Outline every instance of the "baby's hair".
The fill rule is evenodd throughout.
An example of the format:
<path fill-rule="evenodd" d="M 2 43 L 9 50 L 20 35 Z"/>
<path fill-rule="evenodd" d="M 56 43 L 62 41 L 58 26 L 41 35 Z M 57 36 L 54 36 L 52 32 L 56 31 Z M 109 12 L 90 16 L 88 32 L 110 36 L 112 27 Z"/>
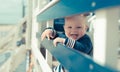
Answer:
<path fill-rule="evenodd" d="M 65 18 L 64 23 L 65 21 L 65 20 L 72 19 L 74 19 L 85 18 L 86 24 L 87 26 L 88 20 L 87 16 L 89 16 L 89 13 L 85 13 L 83 14 L 78 14 L 70 16 L 65 17 Z"/>
<path fill-rule="evenodd" d="M 89 13 L 85 13 L 83 14 L 78 14 L 70 16 L 65 17 L 65 19 L 64 24 L 65 22 L 64 27 L 66 23 L 65 24 L 66 20 L 73 20 L 76 19 L 74 20 L 81 19 L 85 20 L 84 26 L 85 24 L 86 26 L 88 31 L 89 27 L 88 23 L 89 25 L 88 20 Z"/>

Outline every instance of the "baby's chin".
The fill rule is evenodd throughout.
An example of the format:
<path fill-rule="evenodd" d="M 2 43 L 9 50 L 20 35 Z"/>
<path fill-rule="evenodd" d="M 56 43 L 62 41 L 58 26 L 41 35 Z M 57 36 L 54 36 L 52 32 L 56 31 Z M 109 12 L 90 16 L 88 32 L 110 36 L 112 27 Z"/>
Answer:
<path fill-rule="evenodd" d="M 79 35 L 77 34 L 72 34 L 68 36 L 70 37 L 69 38 L 73 39 L 74 40 L 78 40 L 79 39 Z"/>
<path fill-rule="evenodd" d="M 76 38 L 70 37 L 70 39 L 74 40 L 78 40 L 80 38 Z"/>

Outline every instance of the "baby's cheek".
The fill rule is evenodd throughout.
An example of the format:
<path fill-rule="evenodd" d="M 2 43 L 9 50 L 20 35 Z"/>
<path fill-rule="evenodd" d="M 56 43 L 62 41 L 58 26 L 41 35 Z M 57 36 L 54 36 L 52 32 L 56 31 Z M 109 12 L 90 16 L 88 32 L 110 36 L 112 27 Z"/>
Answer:
<path fill-rule="evenodd" d="M 80 31 L 79 34 L 81 36 L 85 34 L 85 32 L 84 31 Z"/>
<path fill-rule="evenodd" d="M 79 35 L 79 38 L 83 37 L 85 34 L 86 33 L 83 33 Z"/>
<path fill-rule="evenodd" d="M 68 33 L 65 34 L 67 35 L 65 36 L 70 37 L 70 34 Z"/>

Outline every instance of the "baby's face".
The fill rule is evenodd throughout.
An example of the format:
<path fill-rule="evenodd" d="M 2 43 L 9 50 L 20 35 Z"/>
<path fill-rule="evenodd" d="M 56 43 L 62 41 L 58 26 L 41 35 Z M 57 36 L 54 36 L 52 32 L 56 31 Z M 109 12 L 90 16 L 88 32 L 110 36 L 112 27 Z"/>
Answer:
<path fill-rule="evenodd" d="M 76 40 L 77 40 L 82 37 L 85 33 L 87 28 L 86 23 L 86 17 L 85 17 L 81 15 L 75 15 L 77 16 L 67 17 L 65 19 L 65 23 L 64 28 L 66 36 L 71 39 Z"/>

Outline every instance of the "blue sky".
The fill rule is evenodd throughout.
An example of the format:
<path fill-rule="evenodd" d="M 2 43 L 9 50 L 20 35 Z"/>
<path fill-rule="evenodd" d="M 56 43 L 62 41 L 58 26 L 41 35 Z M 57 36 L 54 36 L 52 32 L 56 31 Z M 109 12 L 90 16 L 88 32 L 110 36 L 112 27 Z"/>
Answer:
<path fill-rule="evenodd" d="M 23 6 L 22 1 L 23 0 L 0 0 L 0 24 L 14 24 L 18 23 L 18 22 L 22 17 L 23 9 L 22 4 Z"/>

